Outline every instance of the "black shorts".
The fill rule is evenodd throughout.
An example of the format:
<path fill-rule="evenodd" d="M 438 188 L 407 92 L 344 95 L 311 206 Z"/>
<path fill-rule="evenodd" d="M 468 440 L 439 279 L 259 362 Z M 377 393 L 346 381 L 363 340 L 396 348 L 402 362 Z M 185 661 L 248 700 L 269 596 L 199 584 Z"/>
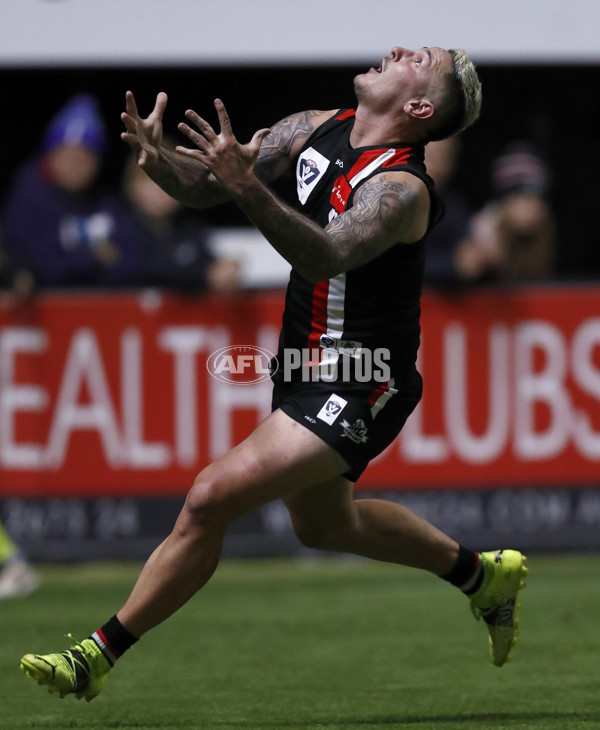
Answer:
<path fill-rule="evenodd" d="M 297 382 L 287 383 L 277 377 L 277 372 L 273 378 L 274 386 L 272 404 L 272 410 L 279 408 L 287 415 L 317 435 L 345 459 L 350 468 L 343 475 L 351 481 L 356 482 L 371 460 L 383 451 L 396 437 L 421 398 L 422 392 L 422 378 L 415 369 L 408 377 L 401 380 L 391 381 L 393 386 L 371 382 L 364 383 L 335 381 Z"/>

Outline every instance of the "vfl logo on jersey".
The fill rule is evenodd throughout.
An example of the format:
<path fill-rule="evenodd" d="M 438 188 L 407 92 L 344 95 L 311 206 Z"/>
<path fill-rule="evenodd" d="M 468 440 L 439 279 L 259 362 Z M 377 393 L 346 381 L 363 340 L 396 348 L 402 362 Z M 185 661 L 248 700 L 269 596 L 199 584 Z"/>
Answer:
<path fill-rule="evenodd" d="M 300 180 L 304 186 L 310 185 L 310 184 L 319 174 L 319 170 L 316 162 L 311 159 L 301 159 Z"/>
<path fill-rule="evenodd" d="M 346 400 L 335 394 L 332 394 L 323 406 L 317 415 L 318 419 L 325 421 L 328 425 L 332 425 L 347 404 Z"/>
<path fill-rule="evenodd" d="M 330 161 L 312 147 L 304 151 L 298 159 L 296 171 L 297 181 L 297 192 L 300 203 L 304 205 L 310 194 L 328 168 Z"/>

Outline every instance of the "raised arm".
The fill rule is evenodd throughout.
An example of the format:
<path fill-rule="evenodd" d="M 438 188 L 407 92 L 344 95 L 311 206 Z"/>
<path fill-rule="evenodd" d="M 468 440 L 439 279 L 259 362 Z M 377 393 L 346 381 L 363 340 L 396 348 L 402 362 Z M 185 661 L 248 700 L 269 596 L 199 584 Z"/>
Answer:
<path fill-rule="evenodd" d="M 397 243 L 411 243 L 420 239 L 426 233 L 429 209 L 429 195 L 425 186 L 419 179 L 408 173 L 391 172 L 377 175 L 358 189 L 353 206 L 332 220 L 325 229 L 281 201 L 257 179 L 251 184 L 240 186 L 232 193 L 233 199 L 279 253 L 309 281 L 318 282 L 366 264 Z"/>
<path fill-rule="evenodd" d="M 206 208 L 231 199 L 231 194 L 201 160 L 182 153 L 180 149 L 169 149 L 163 142 L 162 118 L 167 104 L 167 95 L 163 92 L 158 93 L 154 108 L 147 118 L 140 117 L 133 94 L 129 90 L 126 95 L 126 110 L 121 116 L 126 131 L 120 136 L 129 145 L 137 156 L 138 162 L 150 177 L 170 195 L 186 205 L 199 208 Z M 285 173 L 290 165 L 290 161 L 300 148 L 304 141 L 332 112 L 320 112 L 308 111 L 289 116 L 277 123 L 270 129 L 259 130 L 247 145 L 239 145 L 241 157 L 256 170 L 256 174 L 263 182 L 270 182 Z M 200 119 L 191 109 L 185 116 L 195 123 Z M 185 133 L 188 128 L 183 122 L 178 128 Z"/>
<path fill-rule="evenodd" d="M 201 208 L 208 207 L 230 199 L 227 192 L 206 166 L 199 161 L 186 158 L 163 144 L 163 117 L 167 102 L 167 96 L 163 91 L 157 95 L 154 108 L 146 119 L 140 116 L 134 96 L 131 91 L 126 91 L 126 111 L 120 116 L 126 129 L 120 136 L 132 149 L 137 157 L 138 163 L 145 171 L 163 190 L 183 204 Z"/>
<path fill-rule="evenodd" d="M 331 221 L 325 229 L 283 202 L 256 177 L 252 166 L 240 152 L 240 146 L 233 134 L 225 108 L 218 99 L 215 103 L 221 124 L 221 132 L 217 135 L 208 123 L 195 115 L 193 121 L 199 132 L 185 125 L 179 127 L 198 148 L 194 150 L 178 148 L 182 154 L 202 162 L 210 169 L 242 210 L 264 235 L 274 248 L 300 273 L 311 281 L 320 281 L 365 264 L 398 242 L 410 243 L 420 239 L 426 233 L 430 205 L 429 194 L 424 183 L 413 175 L 401 172 L 386 172 L 372 178 L 357 190 L 353 206 Z"/>

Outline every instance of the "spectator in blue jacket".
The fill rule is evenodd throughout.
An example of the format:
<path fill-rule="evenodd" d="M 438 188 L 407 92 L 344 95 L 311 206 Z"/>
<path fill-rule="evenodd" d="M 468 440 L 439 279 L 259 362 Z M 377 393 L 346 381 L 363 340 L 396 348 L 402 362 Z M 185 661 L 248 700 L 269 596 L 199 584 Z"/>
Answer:
<path fill-rule="evenodd" d="M 9 282 L 20 294 L 30 294 L 38 288 L 134 285 L 139 277 L 141 258 L 137 243 L 121 232 L 127 214 L 119 193 L 101 186 L 100 175 L 106 144 L 105 126 L 95 99 L 87 95 L 77 95 L 69 100 L 50 122 L 43 137 L 39 156 L 19 169 L 7 196 L 2 217 L 2 238 L 9 271 Z"/>

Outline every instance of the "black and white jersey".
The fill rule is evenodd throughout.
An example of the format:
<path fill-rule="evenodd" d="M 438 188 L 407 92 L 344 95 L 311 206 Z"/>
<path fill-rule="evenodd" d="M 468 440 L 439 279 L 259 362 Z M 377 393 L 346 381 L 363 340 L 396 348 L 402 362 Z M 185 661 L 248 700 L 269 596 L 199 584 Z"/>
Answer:
<path fill-rule="evenodd" d="M 399 243 L 366 264 L 314 285 L 293 269 L 287 291 L 280 348 L 310 349 L 342 347 L 349 352 L 362 348 L 387 348 L 391 355 L 391 369 L 396 380 L 414 371 L 420 336 L 420 301 L 424 263 L 424 241 L 409 244 Z M 425 182 L 431 194 L 430 228 L 442 217 L 443 207 L 425 170 L 423 145 L 393 144 L 353 148 L 350 144 L 350 135 L 354 125 L 355 109 L 342 109 L 318 128 L 305 143 L 296 161 L 297 200 L 293 204 L 323 228 L 336 216 L 351 208 L 356 190 L 374 175 L 388 171 L 404 171 L 415 175 Z"/>

